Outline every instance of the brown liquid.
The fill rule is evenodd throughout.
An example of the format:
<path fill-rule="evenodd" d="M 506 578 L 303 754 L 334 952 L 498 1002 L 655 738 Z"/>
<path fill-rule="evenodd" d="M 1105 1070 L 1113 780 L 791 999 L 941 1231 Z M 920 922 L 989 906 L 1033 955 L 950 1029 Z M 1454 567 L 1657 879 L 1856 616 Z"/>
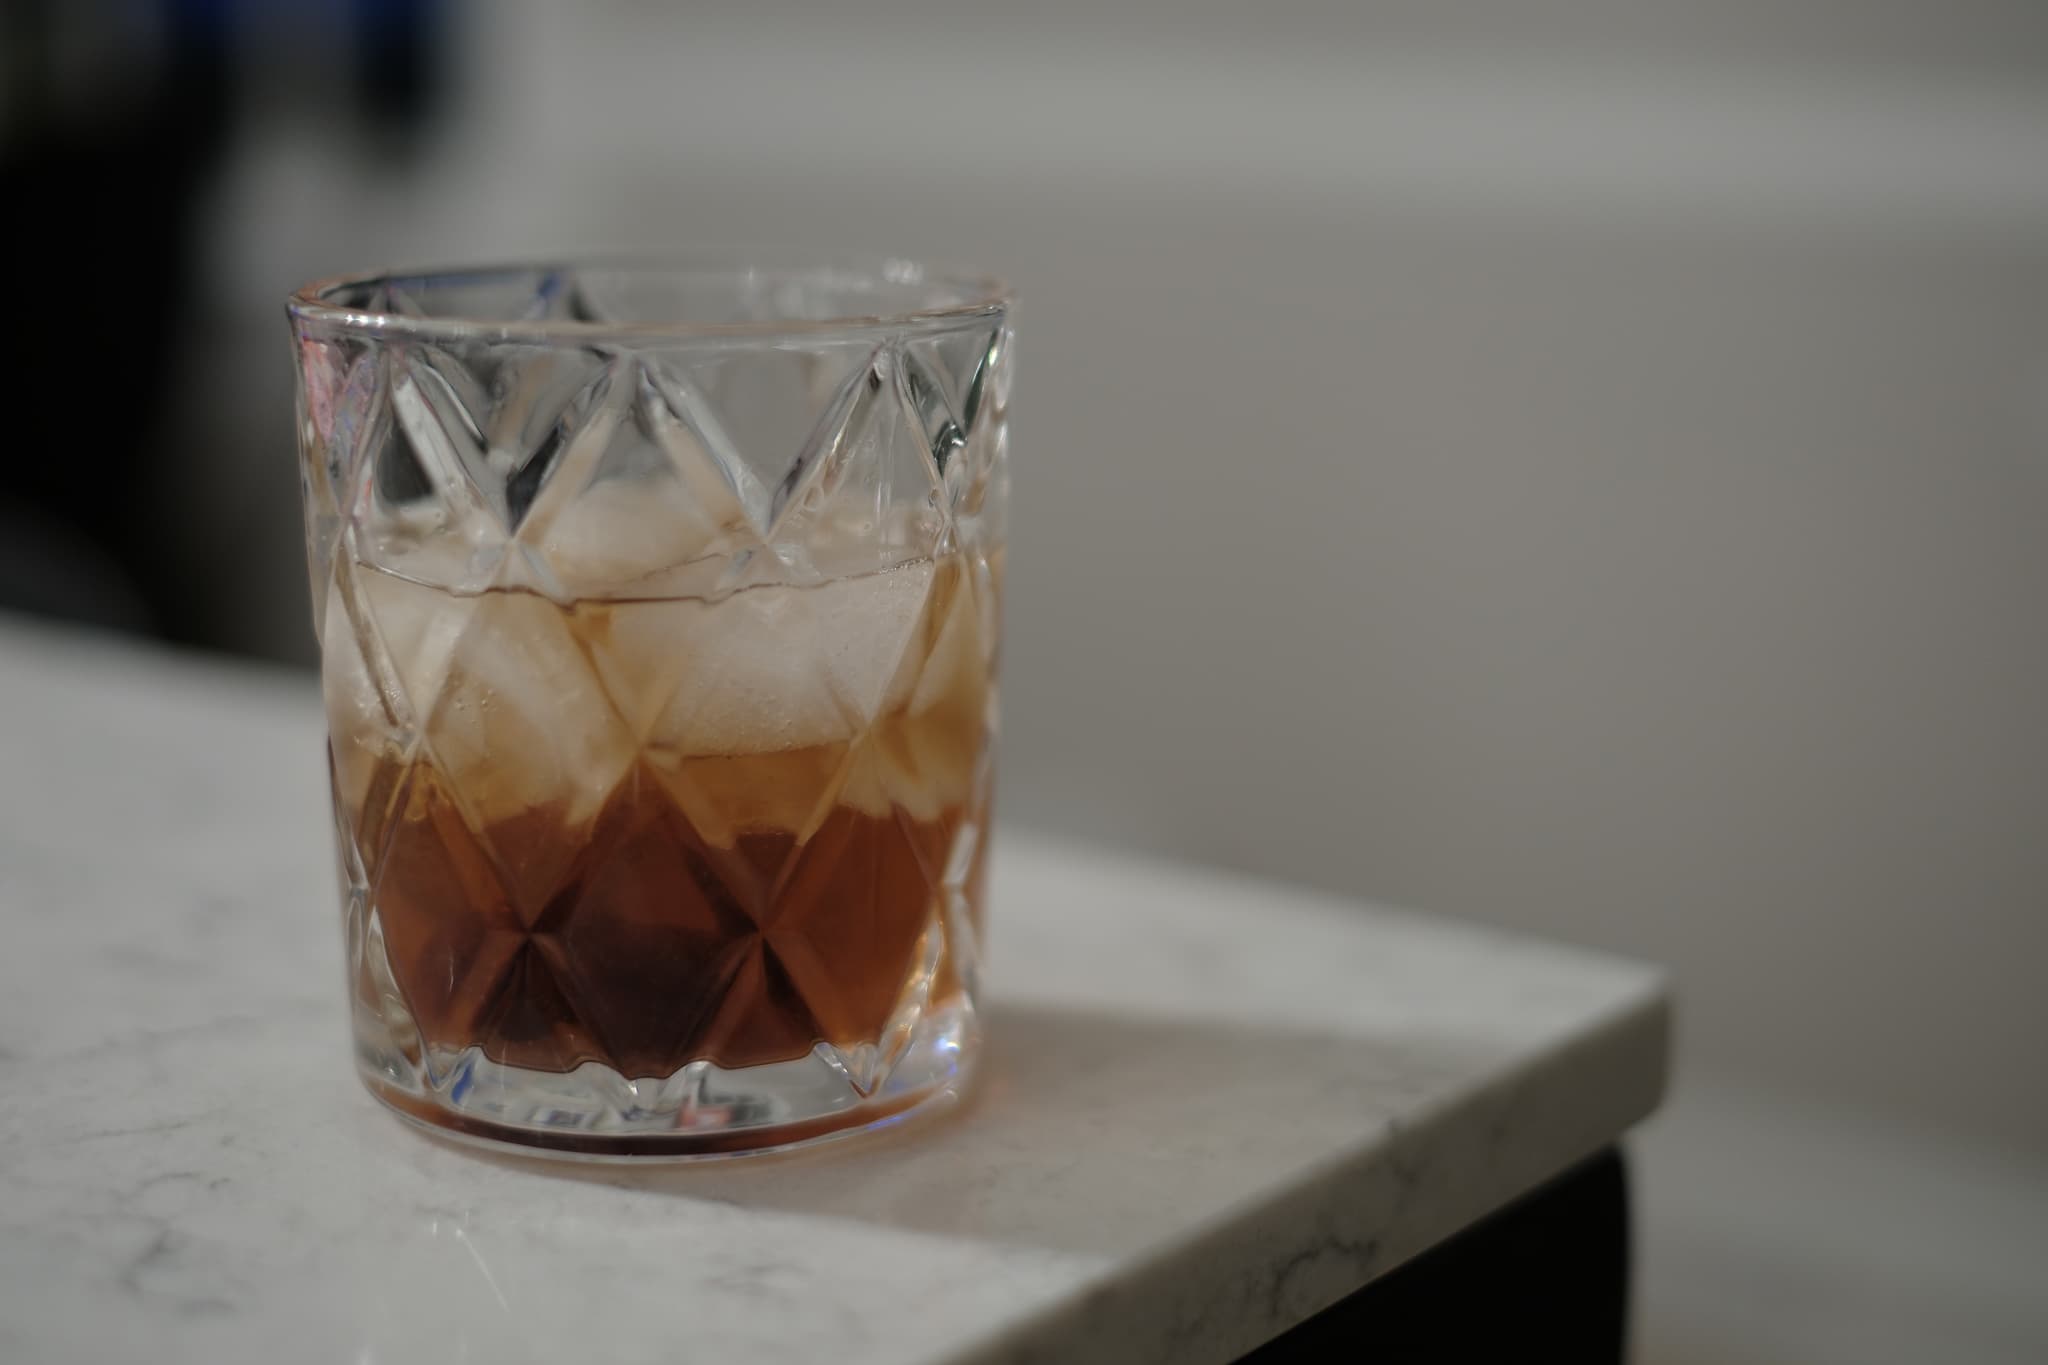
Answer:
<path fill-rule="evenodd" d="M 594 1060 L 631 1077 L 665 1076 L 700 1058 L 731 1069 L 803 1057 L 820 1040 L 844 1049 L 882 1042 L 908 998 L 942 1001 L 961 990 L 962 956 L 979 915 L 985 861 L 988 620 L 968 571 L 942 562 L 893 619 L 907 624 L 901 658 L 871 715 L 857 704 L 757 730 L 817 742 L 739 753 L 717 753 L 707 709 L 763 692 L 762 676 L 721 658 L 733 605 L 683 601 L 556 605 L 527 594 L 485 594 L 423 712 L 427 749 L 411 753 L 345 708 L 332 708 L 338 792 L 381 928 L 384 963 L 426 1046 L 479 1049 L 498 1063 L 559 1073 Z M 553 714 L 523 715 L 464 661 L 511 645 L 561 668 Z M 373 1009 L 382 973 L 368 954 L 356 987 Z M 390 599 L 433 591 L 392 581 L 374 589 Z M 791 699 L 766 695 L 764 714 Z"/>

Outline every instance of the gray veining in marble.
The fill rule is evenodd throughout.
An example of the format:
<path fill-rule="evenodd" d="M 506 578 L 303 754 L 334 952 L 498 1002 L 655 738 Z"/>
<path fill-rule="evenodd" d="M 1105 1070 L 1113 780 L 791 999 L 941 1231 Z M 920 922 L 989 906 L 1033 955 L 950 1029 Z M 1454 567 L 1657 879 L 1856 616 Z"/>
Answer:
<path fill-rule="evenodd" d="M 995 869 L 987 1079 L 971 1102 L 939 1120 L 873 1140 L 763 1161 L 665 1168 L 580 1167 L 481 1156 L 419 1136 L 362 1094 L 349 1066 L 316 703 L 299 678 L 218 666 L 0 621 L 0 1347 L 0 1361 L 539 1363 L 552 1361 L 1191 1362 L 1228 1360 L 1609 1142 L 1657 1103 L 1665 1068 L 1665 983 L 1653 969 L 1437 920 L 1004 832 Z"/>

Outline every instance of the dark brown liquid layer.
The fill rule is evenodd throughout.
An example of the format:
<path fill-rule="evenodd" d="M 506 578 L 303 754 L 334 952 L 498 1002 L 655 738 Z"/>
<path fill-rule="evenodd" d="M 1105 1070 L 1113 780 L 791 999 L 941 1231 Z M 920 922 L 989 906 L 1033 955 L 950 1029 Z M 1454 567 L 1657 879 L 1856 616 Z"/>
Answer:
<path fill-rule="evenodd" d="M 666 1076 L 699 1058 L 730 1068 L 800 1058 L 820 1040 L 847 1047 L 877 1040 L 905 996 L 945 954 L 942 878 L 962 809 L 920 822 L 899 811 L 877 816 L 835 804 L 807 840 L 780 830 L 745 831 L 725 848 L 701 838 L 662 780 L 644 763 L 621 783 L 587 830 L 565 829 L 544 810 L 472 831 L 455 798 L 431 767 L 415 767 L 374 882 L 391 973 L 429 1046 L 476 1047 L 500 1063 L 552 1072 L 598 1061 L 630 1077 Z M 957 988 L 950 962 L 940 960 L 930 990 L 935 999 Z M 787 754 L 762 757 L 787 769 Z"/>

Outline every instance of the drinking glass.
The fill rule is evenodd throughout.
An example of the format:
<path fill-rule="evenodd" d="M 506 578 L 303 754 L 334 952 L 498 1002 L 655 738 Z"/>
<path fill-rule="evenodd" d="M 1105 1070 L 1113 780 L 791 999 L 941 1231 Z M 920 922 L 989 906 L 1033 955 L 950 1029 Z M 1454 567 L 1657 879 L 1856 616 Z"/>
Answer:
<path fill-rule="evenodd" d="M 893 261 L 822 265 L 688 258 L 385 274 L 314 283 L 290 299 L 313 621 L 320 643 L 355 1056 L 369 1090 L 404 1116 L 463 1136 L 589 1156 L 730 1154 L 812 1141 L 884 1124 L 957 1092 L 974 1064 L 994 751 L 1011 338 L 1002 286 Z"/>

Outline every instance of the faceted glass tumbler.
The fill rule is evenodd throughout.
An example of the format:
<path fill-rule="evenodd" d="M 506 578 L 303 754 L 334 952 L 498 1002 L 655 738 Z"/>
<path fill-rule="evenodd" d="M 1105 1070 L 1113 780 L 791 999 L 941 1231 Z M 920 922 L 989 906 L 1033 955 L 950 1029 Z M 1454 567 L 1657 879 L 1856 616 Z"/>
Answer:
<path fill-rule="evenodd" d="M 683 259 L 357 277 L 309 286 L 290 300 L 314 626 L 320 640 L 355 1055 L 370 1090 L 406 1117 L 462 1135 L 589 1156 L 715 1155 L 785 1146 L 876 1126 L 955 1093 L 973 1066 L 994 749 L 1011 339 L 1002 287 L 897 263 L 795 267 Z"/>

